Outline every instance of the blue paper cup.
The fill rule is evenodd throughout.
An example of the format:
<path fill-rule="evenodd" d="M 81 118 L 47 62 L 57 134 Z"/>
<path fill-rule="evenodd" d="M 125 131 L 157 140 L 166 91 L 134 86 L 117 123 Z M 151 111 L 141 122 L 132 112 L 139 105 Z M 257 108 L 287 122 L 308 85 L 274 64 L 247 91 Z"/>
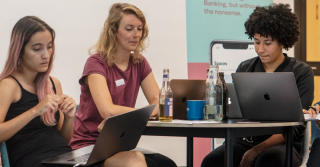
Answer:
<path fill-rule="evenodd" d="M 204 113 L 203 115 L 204 101 L 202 100 L 188 100 L 187 103 L 187 119 L 190 120 L 203 120 L 203 117 Z"/>

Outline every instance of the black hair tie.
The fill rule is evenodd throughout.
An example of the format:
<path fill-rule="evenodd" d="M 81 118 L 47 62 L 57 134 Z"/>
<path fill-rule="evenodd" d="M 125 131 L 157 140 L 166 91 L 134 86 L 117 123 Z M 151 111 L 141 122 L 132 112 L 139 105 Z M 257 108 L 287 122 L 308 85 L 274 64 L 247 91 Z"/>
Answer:
<path fill-rule="evenodd" d="M 312 107 L 314 106 L 309 106 L 309 109 L 313 109 L 312 110 L 316 111 L 316 108 Z"/>

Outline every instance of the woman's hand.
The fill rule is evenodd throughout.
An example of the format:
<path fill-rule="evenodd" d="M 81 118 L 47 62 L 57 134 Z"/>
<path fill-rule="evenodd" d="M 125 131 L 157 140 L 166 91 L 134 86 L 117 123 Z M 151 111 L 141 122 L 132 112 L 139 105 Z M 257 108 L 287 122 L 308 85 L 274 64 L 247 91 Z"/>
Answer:
<path fill-rule="evenodd" d="M 310 106 L 309 110 L 307 110 L 303 109 L 303 113 L 311 115 L 309 116 L 312 117 L 316 117 L 316 114 L 319 114 L 320 107 L 317 103 L 316 105 L 311 108 Z"/>
<path fill-rule="evenodd" d="M 57 108 L 67 116 L 70 118 L 73 118 L 75 116 L 76 108 L 77 105 L 74 99 L 73 98 L 63 94 L 64 95 L 60 95 L 61 101 L 60 99 L 59 108 Z"/>
<path fill-rule="evenodd" d="M 256 166 L 254 165 L 257 158 L 260 154 L 260 153 L 253 148 L 249 150 L 244 153 L 242 157 L 242 161 L 240 163 L 239 167 L 249 167 Z"/>
<path fill-rule="evenodd" d="M 309 110 L 307 110 L 303 109 L 303 113 L 311 115 L 309 116 L 311 117 L 316 117 L 317 115 L 318 114 L 319 114 L 320 107 L 317 103 L 315 106 L 314 105 L 312 109 L 310 106 Z M 315 123 L 316 123 L 318 128 L 320 128 L 320 120 L 316 120 Z"/>
<path fill-rule="evenodd" d="M 53 110 L 51 111 L 56 111 L 58 109 L 60 100 L 62 100 L 60 99 L 62 98 L 57 95 L 47 95 L 44 99 L 39 102 L 34 108 L 35 114 L 37 115 L 41 115 L 47 111 L 49 109 Z"/>
<path fill-rule="evenodd" d="M 102 132 L 101 131 L 105 123 L 106 119 L 104 119 L 98 126 L 98 132 Z"/>

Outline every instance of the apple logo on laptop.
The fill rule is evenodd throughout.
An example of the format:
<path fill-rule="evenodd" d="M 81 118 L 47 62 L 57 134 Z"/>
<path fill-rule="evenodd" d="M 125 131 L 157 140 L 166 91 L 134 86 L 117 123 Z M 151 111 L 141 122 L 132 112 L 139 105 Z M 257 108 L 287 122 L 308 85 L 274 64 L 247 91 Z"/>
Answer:
<path fill-rule="evenodd" d="M 269 94 L 267 92 L 265 95 L 264 93 L 264 97 L 266 100 L 270 100 Z"/>
<path fill-rule="evenodd" d="M 124 137 L 125 133 L 124 131 L 120 136 L 120 138 Z"/>
<path fill-rule="evenodd" d="M 182 98 L 182 101 L 183 103 L 187 101 L 187 96 L 186 96 Z"/>

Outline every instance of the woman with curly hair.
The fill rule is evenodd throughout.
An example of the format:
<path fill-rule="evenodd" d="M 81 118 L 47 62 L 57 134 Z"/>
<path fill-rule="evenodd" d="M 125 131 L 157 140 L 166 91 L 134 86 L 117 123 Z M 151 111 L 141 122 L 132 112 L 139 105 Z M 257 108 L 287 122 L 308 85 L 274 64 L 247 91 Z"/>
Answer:
<path fill-rule="evenodd" d="M 282 51 L 292 47 L 298 39 L 299 31 L 298 27 L 299 23 L 296 16 L 291 10 L 288 4 L 274 4 L 264 7 L 257 7 L 245 23 L 246 32 L 250 39 L 254 39 L 255 50 L 258 56 L 242 62 L 238 67 L 237 72 L 293 72 L 294 74 L 303 109 L 308 109 L 313 100 L 314 82 L 314 76 L 311 67 L 305 63 L 288 56 Z M 281 167 L 285 165 L 285 158 L 286 152 L 285 139 L 282 134 L 238 138 L 234 139 L 233 146 L 234 151 L 233 160 L 234 166 L 245 167 L 249 167 L 253 166 L 260 167 Z M 305 129 L 305 125 L 294 127 L 293 135 L 294 143 L 292 161 L 292 166 L 297 167 L 301 165 L 302 157 L 303 133 Z M 224 166 L 224 144 L 217 148 L 207 155 L 204 159 L 201 166 L 205 167 L 209 166 L 220 167 Z"/>

